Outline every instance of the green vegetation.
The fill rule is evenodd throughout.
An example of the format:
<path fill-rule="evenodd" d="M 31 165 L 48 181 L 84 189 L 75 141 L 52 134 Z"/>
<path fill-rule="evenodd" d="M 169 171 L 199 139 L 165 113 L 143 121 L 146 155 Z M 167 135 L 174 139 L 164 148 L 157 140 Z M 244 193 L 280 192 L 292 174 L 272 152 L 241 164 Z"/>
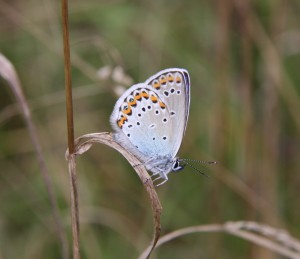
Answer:
<path fill-rule="evenodd" d="M 158 1 L 69 1 L 74 109 L 75 136 L 95 132 L 111 131 L 109 117 L 117 98 L 116 92 L 122 87 L 143 81 L 163 68 L 182 67 L 189 71 L 191 79 L 191 107 L 187 131 L 179 153 L 181 157 L 204 160 L 215 160 L 219 164 L 202 168 L 210 177 L 206 178 L 190 168 L 170 175 L 168 182 L 157 189 L 163 209 L 162 216 L 162 235 L 183 227 L 247 220 L 260 222 L 276 228 L 284 229 L 300 240 L 300 209 L 299 205 L 300 171 L 300 38 L 300 1 Z M 0 1 L 0 52 L 6 56 L 16 68 L 33 117 L 60 211 L 60 217 L 71 244 L 70 205 L 67 165 L 64 155 L 67 147 L 62 40 L 59 1 L 15 1 Z M 95 145 L 89 152 L 77 157 L 77 165 L 79 193 L 81 258 L 136 258 L 148 246 L 152 236 L 152 215 L 150 203 L 142 184 L 125 159 L 115 151 L 103 145 Z M 61 245 L 56 233 L 53 211 L 32 143 L 15 98 L 6 81 L 1 79 L 0 110 L 0 258 L 62 258 Z M 276 258 L 276 254 L 237 237 L 223 233 L 198 233 L 180 237 L 158 248 L 152 258 Z"/>

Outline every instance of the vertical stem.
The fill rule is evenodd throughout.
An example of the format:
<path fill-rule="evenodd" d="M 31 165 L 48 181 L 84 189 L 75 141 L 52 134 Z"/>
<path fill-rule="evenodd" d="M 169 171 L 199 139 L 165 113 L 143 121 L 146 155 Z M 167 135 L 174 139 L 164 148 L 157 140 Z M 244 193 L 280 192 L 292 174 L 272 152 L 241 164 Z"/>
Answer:
<path fill-rule="evenodd" d="M 66 100 L 67 121 L 68 141 L 68 147 L 70 155 L 68 159 L 69 165 L 70 189 L 71 209 L 72 228 L 73 246 L 73 259 L 80 259 L 79 238 L 79 220 L 78 199 L 77 186 L 76 169 L 75 156 L 73 155 L 74 151 L 74 131 L 73 114 L 72 91 L 71 72 L 70 63 L 71 65 L 70 58 L 69 29 L 68 24 L 68 0 L 62 0 L 62 15 L 63 35 L 64 55 L 64 59 L 65 63 L 64 66 L 65 78 Z"/>
<path fill-rule="evenodd" d="M 63 35 L 64 54 L 64 58 L 65 66 L 64 64 L 65 79 L 66 101 L 67 119 L 68 139 L 68 143 L 69 153 L 72 154 L 74 153 L 74 131 L 73 114 L 72 91 L 71 71 L 70 68 L 70 49 L 69 38 L 68 15 L 68 0 L 62 0 L 62 13 Z"/>
<path fill-rule="evenodd" d="M 73 259 L 80 259 L 80 255 L 79 236 L 79 217 L 78 202 L 77 183 L 76 172 L 76 168 L 75 155 L 70 154 L 68 158 L 69 169 L 70 185 L 70 189 L 71 209 L 72 233 L 73 245 Z"/>

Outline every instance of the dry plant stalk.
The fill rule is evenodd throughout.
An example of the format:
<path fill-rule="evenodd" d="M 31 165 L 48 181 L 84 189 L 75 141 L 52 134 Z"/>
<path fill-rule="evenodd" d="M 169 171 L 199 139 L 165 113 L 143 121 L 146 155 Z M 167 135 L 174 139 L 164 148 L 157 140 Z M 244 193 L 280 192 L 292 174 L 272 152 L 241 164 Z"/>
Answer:
<path fill-rule="evenodd" d="M 68 148 L 70 155 L 68 156 L 70 192 L 71 207 L 72 241 L 73 259 L 80 259 L 80 247 L 79 240 L 80 242 L 79 233 L 79 220 L 78 197 L 77 187 L 76 164 L 74 154 L 74 133 L 73 110 L 72 88 L 71 73 L 71 65 L 70 48 L 69 37 L 68 14 L 68 0 L 61 0 L 62 21 L 63 35 L 64 59 L 65 85 L 66 103 L 67 125 Z"/>
<path fill-rule="evenodd" d="M 83 154 L 91 148 L 93 144 L 98 143 L 104 144 L 109 146 L 115 149 L 122 154 L 125 158 L 131 165 L 141 180 L 149 196 L 151 202 L 153 214 L 154 226 L 154 230 L 153 239 L 151 244 L 148 249 L 143 258 L 148 258 L 155 247 L 156 244 L 160 235 L 161 228 L 160 221 L 162 207 L 156 192 L 151 178 L 142 164 L 137 158 L 116 142 L 113 139 L 110 133 L 105 132 L 103 133 L 93 133 L 84 135 L 80 137 L 75 140 L 75 147 L 74 152 L 71 156 L 67 150 L 66 154 L 66 158 L 69 163 L 69 169 L 75 170 L 74 163 L 74 156 Z"/>
<path fill-rule="evenodd" d="M 266 248 L 281 255 L 289 258 L 298 259 L 300 258 L 300 241 L 292 237 L 286 230 L 278 229 L 272 227 L 267 225 L 256 222 L 248 221 L 238 221 L 236 222 L 226 222 L 223 224 L 215 224 L 195 226 L 179 229 L 163 236 L 159 239 L 157 243 L 156 248 L 162 245 L 175 239 L 183 236 L 187 234 L 204 233 L 220 232 L 224 232 L 241 238 L 251 242 L 255 244 Z M 139 259 L 145 258 L 151 248 L 150 246 L 140 255 Z"/>
<path fill-rule="evenodd" d="M 36 128 L 31 116 L 30 110 L 27 101 L 23 92 L 21 84 L 15 69 L 11 63 L 5 56 L 0 53 L 0 76 L 4 78 L 8 84 L 14 95 L 17 101 L 19 108 L 20 113 L 23 115 L 27 128 L 29 132 L 30 138 L 36 153 L 37 159 L 40 169 L 46 188 L 49 198 L 56 227 L 59 239 L 62 245 L 62 258 L 66 259 L 69 258 L 68 249 L 68 245 L 66 235 L 65 235 L 60 217 L 57 202 L 55 198 L 53 187 L 50 178 L 49 173 L 38 137 Z"/>

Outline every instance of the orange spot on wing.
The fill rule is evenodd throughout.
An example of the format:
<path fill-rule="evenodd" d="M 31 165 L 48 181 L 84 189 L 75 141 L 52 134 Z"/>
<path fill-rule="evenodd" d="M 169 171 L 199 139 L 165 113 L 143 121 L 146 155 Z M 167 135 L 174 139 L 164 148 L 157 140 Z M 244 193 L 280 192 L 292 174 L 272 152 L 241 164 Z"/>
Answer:
<path fill-rule="evenodd" d="M 177 84 L 181 83 L 181 77 L 177 76 L 176 78 L 176 82 Z"/>
<path fill-rule="evenodd" d="M 127 115 L 130 115 L 132 113 L 132 109 L 129 107 L 126 109 L 122 110 L 123 113 Z"/>
<path fill-rule="evenodd" d="M 123 124 L 127 121 L 127 117 L 125 116 L 122 117 L 122 118 L 117 121 L 119 127 L 122 128 Z"/>
<path fill-rule="evenodd" d="M 163 109 L 167 108 L 166 107 L 165 103 L 161 102 L 159 102 L 160 107 Z"/>
<path fill-rule="evenodd" d="M 160 87 L 160 83 L 158 81 L 154 81 L 153 86 L 155 89 L 159 89 Z"/>
<path fill-rule="evenodd" d="M 147 100 L 149 98 L 149 94 L 147 92 L 143 91 L 142 93 L 142 97 L 146 98 Z"/>
<path fill-rule="evenodd" d="M 165 77 L 161 77 L 160 80 L 161 85 L 162 84 L 166 84 L 167 83 L 167 79 Z"/>
<path fill-rule="evenodd" d="M 172 75 L 168 75 L 168 80 L 170 83 L 174 82 L 174 77 Z"/>
<path fill-rule="evenodd" d="M 140 93 L 134 96 L 135 100 L 139 100 L 143 97 L 142 96 Z"/>
<path fill-rule="evenodd" d="M 151 96 L 151 100 L 153 103 L 157 103 L 158 98 L 156 96 L 152 95 Z"/>
<path fill-rule="evenodd" d="M 134 106 L 132 107 L 136 106 L 136 101 L 134 98 L 133 100 L 128 102 L 129 107 L 130 106 Z"/>

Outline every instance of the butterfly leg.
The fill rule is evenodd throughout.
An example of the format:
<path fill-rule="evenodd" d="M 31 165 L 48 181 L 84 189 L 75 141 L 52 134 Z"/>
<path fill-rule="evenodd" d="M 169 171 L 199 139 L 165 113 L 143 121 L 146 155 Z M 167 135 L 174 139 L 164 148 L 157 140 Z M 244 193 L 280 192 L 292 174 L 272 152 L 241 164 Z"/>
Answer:
<path fill-rule="evenodd" d="M 163 185 L 168 179 L 163 180 L 161 183 L 160 183 L 155 186 L 157 187 Z"/>
<path fill-rule="evenodd" d="M 154 182 L 160 179 L 162 177 L 158 174 L 152 174 L 151 177 L 153 182 Z"/>
<path fill-rule="evenodd" d="M 154 179 L 153 178 L 153 183 L 158 180 L 163 178 L 164 180 L 155 186 L 159 186 L 165 183 L 168 179 L 169 178 L 165 175 L 161 176 L 160 174 L 159 176 Z"/>

